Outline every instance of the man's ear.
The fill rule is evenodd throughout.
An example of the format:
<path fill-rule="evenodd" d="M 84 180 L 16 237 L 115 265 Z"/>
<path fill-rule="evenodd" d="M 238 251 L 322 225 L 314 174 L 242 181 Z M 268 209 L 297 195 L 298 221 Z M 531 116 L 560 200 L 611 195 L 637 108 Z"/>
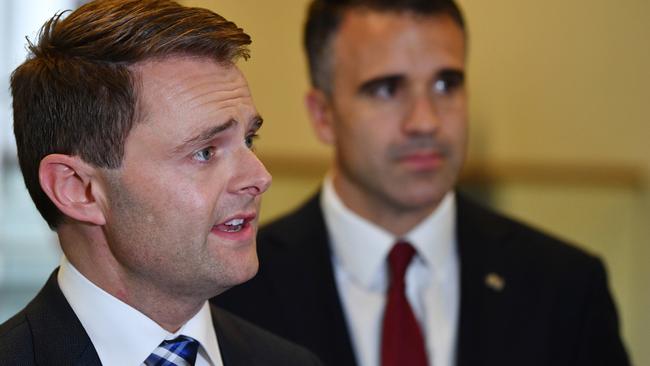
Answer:
<path fill-rule="evenodd" d="M 330 100 L 324 92 L 318 89 L 312 88 L 307 94 L 305 98 L 305 103 L 315 132 L 318 138 L 324 143 L 332 145 L 336 142 L 333 123 L 333 111 Z"/>
<path fill-rule="evenodd" d="M 103 188 L 99 183 L 98 170 L 78 157 L 61 154 L 49 154 L 41 160 L 39 168 L 39 180 L 42 188 L 49 198 L 63 214 L 77 221 L 98 225 L 103 225 L 107 222 L 104 211 Z"/>

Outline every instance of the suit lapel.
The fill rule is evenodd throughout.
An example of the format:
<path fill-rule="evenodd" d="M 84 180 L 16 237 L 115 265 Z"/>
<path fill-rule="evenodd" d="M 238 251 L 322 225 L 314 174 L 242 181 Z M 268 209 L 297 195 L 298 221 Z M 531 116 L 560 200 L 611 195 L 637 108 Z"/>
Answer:
<path fill-rule="evenodd" d="M 504 247 L 507 242 L 507 227 L 492 214 L 468 201 L 458 194 L 458 217 L 457 226 L 460 266 L 460 280 L 461 286 L 460 313 L 456 359 L 457 366 L 468 366 L 502 364 L 502 360 L 498 355 L 507 354 L 508 341 L 506 338 L 509 321 L 516 310 L 512 294 L 512 277 L 507 269 Z"/>
<path fill-rule="evenodd" d="M 223 314 L 216 306 L 210 306 L 213 323 L 217 337 L 222 361 L 225 366 L 244 365 L 253 365 L 254 361 L 250 351 L 250 347 L 246 344 L 249 340 L 240 335 L 240 330 L 221 315 Z"/>
<path fill-rule="evenodd" d="M 46 365 L 51 363 L 74 365 L 101 365 L 96 351 L 83 327 L 63 295 L 55 278 L 59 270 L 55 270 L 41 291 L 25 309 L 25 315 L 30 326 L 33 338 L 35 359 L 37 365 Z"/>
<path fill-rule="evenodd" d="M 329 239 L 320 207 L 318 194 L 309 200 L 307 204 L 285 221 L 286 225 L 275 227 L 270 235 L 276 240 L 285 244 L 286 253 L 276 253 L 275 257 L 286 260 L 286 268 L 294 268 L 290 271 L 283 271 L 272 279 L 274 286 L 273 290 L 277 292 L 279 298 L 287 299 L 284 314 L 287 325 L 295 329 L 290 333 L 299 335 L 309 347 L 321 355 L 329 355 L 328 359 L 323 358 L 324 364 L 347 365 L 355 365 L 356 363 L 333 272 Z M 309 320 L 302 322 L 295 322 L 296 314 L 301 314 L 300 318 Z M 273 265 L 282 267 L 284 263 L 274 263 Z"/>

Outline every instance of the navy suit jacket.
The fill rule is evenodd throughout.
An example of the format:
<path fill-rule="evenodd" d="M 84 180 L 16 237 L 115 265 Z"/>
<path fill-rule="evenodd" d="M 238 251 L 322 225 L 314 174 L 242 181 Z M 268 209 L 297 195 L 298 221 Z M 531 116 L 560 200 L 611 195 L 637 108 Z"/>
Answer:
<path fill-rule="evenodd" d="M 457 194 L 458 253 L 460 264 L 460 314 L 455 364 L 459 366 L 500 365 L 555 366 L 621 366 L 630 364 L 620 337 L 616 310 L 608 288 L 605 271 L 600 260 L 580 250 L 477 205 Z M 258 238 L 258 250 L 261 266 L 257 276 L 250 281 L 226 292 L 213 300 L 217 304 L 281 336 L 303 345 L 318 355 L 325 364 L 335 366 L 357 365 L 334 277 L 328 236 L 317 194 L 299 209 L 261 229 Z M 488 274 L 496 274 L 505 282 L 501 291 L 485 282 Z"/>
<path fill-rule="evenodd" d="M 37 296 L 19 313 L 0 326 L 0 365 L 25 366 L 40 365 L 57 366 L 93 366 L 101 364 L 95 349 L 82 325 L 63 295 L 57 283 L 55 271 Z M 224 366 L 248 366 L 321 365 L 315 356 L 303 348 L 290 343 L 231 314 L 214 306 L 210 308 Z"/>

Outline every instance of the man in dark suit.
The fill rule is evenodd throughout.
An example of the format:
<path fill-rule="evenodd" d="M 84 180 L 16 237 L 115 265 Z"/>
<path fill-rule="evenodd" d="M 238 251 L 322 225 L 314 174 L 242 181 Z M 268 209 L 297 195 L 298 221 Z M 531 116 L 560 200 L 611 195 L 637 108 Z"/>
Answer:
<path fill-rule="evenodd" d="M 206 9 L 190 8 L 165 0 L 92 1 L 65 17 L 59 13 L 45 24 L 37 42 L 29 45 L 31 54 L 12 74 L 14 125 L 19 161 L 27 187 L 39 211 L 58 236 L 64 255 L 60 265 L 34 300 L 25 309 L 0 326 L 0 365 L 319 365 L 311 353 L 208 303 L 208 299 L 252 277 L 258 269 L 255 240 L 260 199 L 272 179 L 252 150 L 252 141 L 262 124 L 244 78 L 234 62 L 248 55 L 249 36 L 233 23 Z"/>
<path fill-rule="evenodd" d="M 464 76 L 466 53 L 466 33 L 461 13 L 452 0 L 337 1 L 315 0 L 310 5 L 305 31 L 305 42 L 313 87 L 305 99 L 318 138 L 334 147 L 334 161 L 320 193 L 296 211 L 263 228 L 258 238 L 261 267 L 257 277 L 215 299 L 217 303 L 270 330 L 310 348 L 329 365 L 433 365 L 437 366 L 516 365 L 625 365 L 629 363 L 619 335 L 616 310 L 607 286 L 604 268 L 597 258 L 530 228 L 478 206 L 453 190 L 466 152 L 467 106 Z"/>

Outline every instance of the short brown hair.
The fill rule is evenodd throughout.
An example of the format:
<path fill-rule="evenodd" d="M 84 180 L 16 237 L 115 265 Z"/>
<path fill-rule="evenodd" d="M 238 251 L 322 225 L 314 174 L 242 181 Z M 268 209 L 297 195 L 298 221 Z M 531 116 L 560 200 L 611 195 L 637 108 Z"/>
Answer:
<path fill-rule="evenodd" d="M 463 31 L 466 31 L 462 12 L 453 0 L 313 0 L 308 8 L 306 21 L 304 29 L 304 46 L 307 57 L 310 76 L 312 86 L 331 95 L 332 66 L 333 58 L 331 46 L 333 39 L 346 12 L 355 9 L 364 9 L 381 12 L 410 12 L 417 15 L 430 16 L 446 15 L 451 17 Z"/>
<path fill-rule="evenodd" d="M 64 18 L 62 13 L 57 14 L 42 26 L 37 44 L 29 43 L 29 55 L 26 61 L 15 70 L 11 77 L 11 89 L 13 97 L 14 126 L 19 162 L 27 188 L 37 208 L 53 230 L 59 225 L 63 216 L 41 188 L 39 181 L 39 164 L 47 154 L 58 153 L 78 156 L 88 163 L 105 168 L 118 168 L 122 162 L 125 140 L 137 119 L 137 83 L 130 67 L 138 62 L 177 55 L 205 57 L 224 64 L 234 63 L 239 57 L 248 58 L 248 47 L 251 38 L 233 23 L 206 9 L 187 7 L 165 0 L 98 0 L 86 4 Z"/>

